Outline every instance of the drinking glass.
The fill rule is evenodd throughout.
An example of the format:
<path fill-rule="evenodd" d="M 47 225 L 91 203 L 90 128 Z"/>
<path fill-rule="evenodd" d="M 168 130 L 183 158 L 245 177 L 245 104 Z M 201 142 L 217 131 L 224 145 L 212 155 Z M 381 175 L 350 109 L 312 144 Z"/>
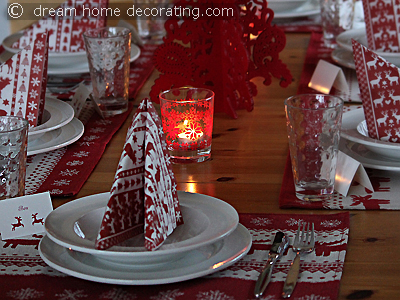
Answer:
<path fill-rule="evenodd" d="M 336 96 L 321 94 L 303 94 L 290 97 L 285 100 L 285 105 L 290 154 L 296 194 L 297 198 L 306 201 L 318 201 L 330 199 L 333 195 L 341 124 L 343 105 L 343 100 Z"/>
<path fill-rule="evenodd" d="M 130 59 L 131 39 L 131 34 L 129 29 L 121 27 L 103 27 L 89 30 L 83 33 L 93 89 L 93 97 L 104 117 L 108 117 L 123 113 L 128 108 Z"/>
<path fill-rule="evenodd" d="M 27 139 L 29 122 L 25 119 L 20 117 L 10 116 L 0 116 L 0 200 L 13 197 L 23 196 L 25 192 L 26 159 L 27 155 Z"/>

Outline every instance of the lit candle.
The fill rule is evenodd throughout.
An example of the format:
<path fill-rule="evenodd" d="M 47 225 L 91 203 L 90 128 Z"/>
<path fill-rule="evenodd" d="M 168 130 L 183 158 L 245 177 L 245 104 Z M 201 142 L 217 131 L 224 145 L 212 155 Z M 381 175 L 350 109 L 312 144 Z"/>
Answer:
<path fill-rule="evenodd" d="M 190 122 L 189 120 L 185 120 L 178 128 L 182 129 L 178 135 L 178 139 L 179 138 L 183 140 L 188 140 L 188 142 L 191 142 L 196 141 L 202 137 L 203 135 L 203 131 L 201 130 L 201 126 L 199 125 L 195 122 Z"/>

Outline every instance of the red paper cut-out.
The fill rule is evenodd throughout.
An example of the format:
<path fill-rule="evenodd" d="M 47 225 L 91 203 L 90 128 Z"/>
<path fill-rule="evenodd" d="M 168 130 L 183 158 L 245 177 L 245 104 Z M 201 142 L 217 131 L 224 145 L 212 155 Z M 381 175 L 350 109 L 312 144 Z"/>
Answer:
<path fill-rule="evenodd" d="M 271 24 L 274 14 L 272 10 L 268 8 L 266 0 L 255 0 L 251 2 L 244 0 L 233 0 L 216 3 L 205 0 L 177 1 L 176 6 L 187 7 L 199 7 L 204 10 L 212 5 L 231 9 L 234 13 L 233 17 L 223 19 L 215 17 L 192 19 L 186 18 L 182 21 L 171 19 L 166 21 L 165 26 L 167 33 L 163 43 L 156 50 L 154 56 L 155 67 L 160 71 L 159 78 L 155 81 L 150 94 L 152 101 L 159 103 L 158 96 L 160 92 L 176 87 L 189 86 L 208 88 L 215 92 L 215 112 L 225 112 L 233 118 L 237 118 L 236 110 L 243 109 L 252 110 L 254 106 L 253 98 L 257 93 L 257 86 L 249 80 L 256 77 L 264 77 L 264 85 L 270 85 L 272 81 L 272 76 L 280 79 L 280 85 L 286 88 L 292 81 L 292 75 L 286 66 L 279 58 L 279 54 L 283 49 L 286 43 L 286 38 L 282 30 Z"/>

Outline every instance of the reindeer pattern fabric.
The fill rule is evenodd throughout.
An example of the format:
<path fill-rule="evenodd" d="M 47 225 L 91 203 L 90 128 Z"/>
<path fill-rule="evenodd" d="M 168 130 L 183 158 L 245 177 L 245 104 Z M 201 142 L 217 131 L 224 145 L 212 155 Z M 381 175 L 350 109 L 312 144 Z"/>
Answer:
<path fill-rule="evenodd" d="M 399 70 L 396 66 L 388 62 L 384 59 L 358 42 L 353 39 L 353 52 L 361 95 L 368 132 L 370 137 L 373 138 L 391 142 L 400 142 L 400 90 L 399 79 L 400 75 Z"/>
<path fill-rule="evenodd" d="M 23 48 L 32 42 L 36 35 L 39 33 L 47 32 L 49 36 L 49 52 L 76 52 L 85 51 L 85 48 L 82 33 L 88 29 L 103 27 L 106 25 L 106 18 L 104 14 L 94 14 L 89 12 L 95 11 L 95 12 L 108 7 L 108 0 L 68 0 L 55 9 L 55 13 L 46 16 L 25 29 L 23 35 L 11 46 L 14 48 Z"/>
<path fill-rule="evenodd" d="M 96 243 L 96 249 L 106 249 L 144 232 L 144 245 L 149 250 L 154 250 L 161 246 L 164 241 L 173 231 L 179 225 L 183 223 L 177 193 L 177 186 L 169 157 L 160 119 L 152 104 L 148 99 L 144 99 L 140 104 L 133 118 L 132 124 L 128 130 L 127 136 L 114 181 L 111 190 L 111 195 L 100 228 Z"/>
<path fill-rule="evenodd" d="M 398 29 L 400 21 L 400 8 L 399 1 L 391 0 L 363 0 L 363 5 L 366 28 L 368 45 L 369 48 L 376 51 L 387 52 L 399 52 L 400 48 L 400 37 Z"/>

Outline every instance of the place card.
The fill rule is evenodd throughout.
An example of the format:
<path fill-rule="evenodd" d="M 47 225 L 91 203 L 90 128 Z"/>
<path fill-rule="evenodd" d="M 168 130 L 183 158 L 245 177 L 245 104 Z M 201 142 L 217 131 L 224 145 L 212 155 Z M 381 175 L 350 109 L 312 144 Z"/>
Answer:
<path fill-rule="evenodd" d="M 324 94 L 329 94 L 332 88 L 333 87 L 342 92 L 349 95 L 349 88 L 343 71 L 341 68 L 321 59 L 317 65 L 315 70 L 309 83 L 308 86 Z"/>
<path fill-rule="evenodd" d="M 374 191 L 372 184 L 366 171 L 362 164 L 356 160 L 351 157 L 340 151 L 339 150 L 338 156 L 336 172 L 335 181 L 335 190 L 341 194 L 347 196 L 349 190 L 352 182 L 355 181 L 372 191 Z"/>
<path fill-rule="evenodd" d="M 30 195 L 2 200 L 0 202 L 0 231 L 2 240 L 20 237 L 28 235 L 40 233 L 45 231 L 44 226 L 44 221 L 49 213 L 53 210 L 50 193 L 48 192 L 38 194 Z"/>
<path fill-rule="evenodd" d="M 86 100 L 89 98 L 92 91 L 83 83 L 85 82 L 81 82 L 76 90 L 71 102 L 72 103 L 70 103 L 74 110 L 74 114 L 76 118 L 79 118 L 80 114 L 82 110 L 85 105 Z"/>

